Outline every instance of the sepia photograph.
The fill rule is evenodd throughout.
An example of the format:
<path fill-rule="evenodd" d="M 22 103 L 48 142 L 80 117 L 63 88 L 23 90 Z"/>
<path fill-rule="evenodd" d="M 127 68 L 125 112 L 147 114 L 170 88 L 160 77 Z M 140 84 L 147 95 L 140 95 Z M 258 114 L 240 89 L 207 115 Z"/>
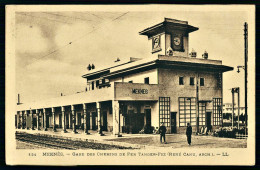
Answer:
<path fill-rule="evenodd" d="M 6 85 L 6 131 L 6 163 L 12 165 L 213 165 L 254 165 L 255 161 L 255 7 L 251 5 L 203 5 L 199 6 L 189 5 L 82 5 L 78 6 L 30 5 L 6 5 Z"/>

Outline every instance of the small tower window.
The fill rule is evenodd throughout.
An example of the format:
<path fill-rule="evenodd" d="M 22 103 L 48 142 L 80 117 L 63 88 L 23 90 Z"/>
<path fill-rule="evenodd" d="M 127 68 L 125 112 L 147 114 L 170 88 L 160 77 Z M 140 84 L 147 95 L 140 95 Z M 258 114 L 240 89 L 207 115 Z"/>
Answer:
<path fill-rule="evenodd" d="M 99 85 L 99 80 L 97 80 L 96 83 L 96 87 L 100 86 Z"/>
<path fill-rule="evenodd" d="M 194 77 L 190 77 L 190 85 L 194 85 Z"/>
<path fill-rule="evenodd" d="M 184 85 L 184 77 L 179 77 L 179 85 Z"/>
<path fill-rule="evenodd" d="M 204 86 L 204 78 L 200 78 L 200 86 Z"/>
<path fill-rule="evenodd" d="M 149 77 L 145 77 L 147 78 L 144 78 L 144 82 L 145 84 L 149 84 Z"/>

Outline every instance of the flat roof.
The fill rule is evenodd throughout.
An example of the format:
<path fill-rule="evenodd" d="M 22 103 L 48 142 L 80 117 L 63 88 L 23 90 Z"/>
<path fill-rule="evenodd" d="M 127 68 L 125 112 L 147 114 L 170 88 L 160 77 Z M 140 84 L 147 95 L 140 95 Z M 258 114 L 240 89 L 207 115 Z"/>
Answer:
<path fill-rule="evenodd" d="M 170 32 L 168 31 L 174 29 L 185 30 L 189 33 L 195 31 L 199 29 L 200 28 L 196 27 L 190 25 L 189 26 L 187 21 L 183 21 L 169 18 L 164 18 L 164 21 L 160 23 L 153 26 L 147 28 L 142 31 L 139 32 L 140 35 L 148 35 L 146 36 L 150 37 L 157 34 L 164 32 Z"/>
<path fill-rule="evenodd" d="M 186 68 L 190 68 L 211 69 L 218 70 L 223 72 L 233 70 L 233 67 L 226 66 L 222 65 L 222 61 L 220 60 L 215 60 L 199 58 L 186 57 L 178 56 L 171 56 L 161 55 L 155 56 L 157 55 L 152 55 L 151 57 L 139 60 L 116 65 L 108 68 L 97 70 L 94 71 L 89 73 L 82 76 L 83 78 L 87 78 L 94 75 L 100 76 L 100 73 L 105 73 L 101 76 L 104 77 L 110 77 L 117 74 L 122 73 L 130 72 L 130 71 L 142 68 L 146 68 L 153 65 L 159 65 L 157 64 L 172 66 L 172 68 L 179 68 L 181 67 Z"/>

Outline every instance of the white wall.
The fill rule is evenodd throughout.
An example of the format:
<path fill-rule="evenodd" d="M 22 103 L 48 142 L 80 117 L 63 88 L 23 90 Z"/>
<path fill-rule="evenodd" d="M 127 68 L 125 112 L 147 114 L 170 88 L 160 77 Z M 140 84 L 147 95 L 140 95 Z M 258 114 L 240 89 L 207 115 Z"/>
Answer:
<path fill-rule="evenodd" d="M 133 83 L 144 83 L 144 78 L 149 77 L 149 84 L 158 84 L 158 80 L 157 69 L 154 69 L 146 71 L 133 74 L 125 76 L 123 80 L 122 77 L 111 80 L 111 82 L 124 82 L 122 81 L 126 82 L 133 81 Z"/>
<path fill-rule="evenodd" d="M 170 108 L 171 112 L 177 112 L 176 119 L 177 126 L 179 126 L 179 107 L 178 98 L 181 97 L 196 97 L 196 79 L 197 74 L 193 71 L 185 70 L 187 71 L 181 70 L 160 69 L 159 71 L 160 77 L 159 81 L 160 85 L 159 95 L 162 97 L 170 97 L 171 102 L 170 103 Z M 222 96 L 221 92 L 221 88 L 217 88 L 217 80 L 214 74 L 215 73 L 205 72 L 199 72 L 199 78 L 204 78 L 204 86 L 199 86 L 199 100 L 213 100 L 213 98 L 221 98 Z M 184 77 L 184 85 L 179 85 L 179 78 L 180 76 Z M 190 77 L 195 77 L 194 83 L 195 83 L 194 85 L 190 85 Z M 209 108 L 212 107 L 213 102 L 208 105 L 207 104 L 207 109 L 211 109 Z M 213 113 L 212 115 L 212 120 L 213 118 Z"/>

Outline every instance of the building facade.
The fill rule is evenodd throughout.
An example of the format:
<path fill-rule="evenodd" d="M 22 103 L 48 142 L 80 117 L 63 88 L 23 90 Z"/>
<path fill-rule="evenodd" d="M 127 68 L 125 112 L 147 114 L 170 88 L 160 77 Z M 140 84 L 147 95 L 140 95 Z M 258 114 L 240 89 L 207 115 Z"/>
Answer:
<path fill-rule="evenodd" d="M 233 107 L 232 108 L 233 104 L 231 103 L 223 103 L 223 113 L 230 113 L 231 115 L 232 111 Z M 244 115 L 245 111 L 245 107 L 239 107 L 240 114 L 239 112 L 240 116 L 241 114 Z M 236 104 L 234 104 L 234 114 L 237 115 L 238 115 L 238 106 L 237 108 Z"/>
<path fill-rule="evenodd" d="M 145 35 L 151 43 L 151 56 L 145 59 L 133 58 L 124 63 L 116 62 L 114 66 L 102 69 L 94 69 L 90 70 L 82 77 L 86 79 L 86 87 L 85 92 L 75 94 L 37 102 L 17 105 L 17 109 L 16 122 L 17 128 L 35 128 L 47 130 L 47 127 L 53 127 L 54 132 L 58 128 L 62 128 L 65 133 L 67 128 L 72 128 L 75 134 L 78 128 L 82 128 L 87 135 L 89 129 L 96 130 L 102 135 L 102 131 L 111 131 L 115 135 L 121 135 L 121 133 L 138 133 L 143 130 L 150 134 L 154 129 L 158 129 L 160 124 L 164 123 L 167 128 L 167 133 L 183 133 L 189 122 L 194 128 L 194 132 L 201 126 L 207 126 L 209 129 L 221 126 L 223 122 L 222 112 L 223 98 L 223 73 L 234 69 L 232 67 L 224 66 L 221 61 L 208 59 L 208 54 L 204 53 L 204 58 L 197 58 L 195 53 L 189 54 L 189 33 L 199 29 L 188 24 L 188 22 L 165 18 L 163 22 L 148 28 L 140 32 L 140 35 Z"/>
<path fill-rule="evenodd" d="M 231 122 L 232 120 L 233 105 L 232 103 L 223 103 L 223 116 L 224 120 L 222 121 L 227 122 Z M 238 106 L 237 108 L 236 104 L 234 104 L 234 114 L 233 116 L 236 117 L 237 120 L 238 113 L 240 116 L 240 122 L 244 123 L 245 119 L 244 121 L 245 117 L 245 107 L 239 107 L 239 113 L 238 112 Z"/>

